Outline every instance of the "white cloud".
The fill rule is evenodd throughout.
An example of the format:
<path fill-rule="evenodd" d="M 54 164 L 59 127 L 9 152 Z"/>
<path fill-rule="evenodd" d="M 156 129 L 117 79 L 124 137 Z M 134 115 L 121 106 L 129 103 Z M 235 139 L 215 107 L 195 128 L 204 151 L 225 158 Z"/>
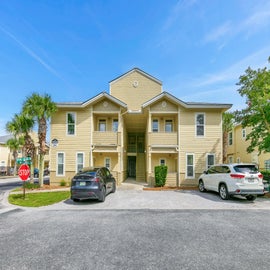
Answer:
<path fill-rule="evenodd" d="M 232 29 L 232 25 L 230 21 L 227 21 L 213 30 L 204 37 L 204 43 L 212 42 L 217 40 L 224 36 L 228 35 L 228 33 L 231 33 Z"/>

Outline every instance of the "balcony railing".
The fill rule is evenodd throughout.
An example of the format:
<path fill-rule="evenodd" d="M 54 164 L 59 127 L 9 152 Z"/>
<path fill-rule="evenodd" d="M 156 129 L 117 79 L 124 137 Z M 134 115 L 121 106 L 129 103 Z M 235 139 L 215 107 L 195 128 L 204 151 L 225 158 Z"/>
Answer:
<path fill-rule="evenodd" d="M 177 132 L 153 132 L 155 133 L 151 133 L 148 135 L 149 141 L 149 145 L 176 145 L 178 144 L 177 137 Z"/>
<path fill-rule="evenodd" d="M 93 134 L 93 144 L 98 145 L 119 145 L 120 143 L 120 133 L 116 132 L 108 131 L 104 132 L 98 131 L 94 131 Z"/>

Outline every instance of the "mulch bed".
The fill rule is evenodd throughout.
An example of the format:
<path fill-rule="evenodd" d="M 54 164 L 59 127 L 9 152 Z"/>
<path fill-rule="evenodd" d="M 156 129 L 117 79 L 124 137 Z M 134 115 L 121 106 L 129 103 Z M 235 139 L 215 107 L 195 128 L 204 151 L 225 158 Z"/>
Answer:
<path fill-rule="evenodd" d="M 166 186 L 162 187 L 144 187 L 143 190 L 150 191 L 164 191 L 181 190 L 198 190 L 198 187 L 194 186 L 189 186 L 175 187 L 171 187 Z"/>

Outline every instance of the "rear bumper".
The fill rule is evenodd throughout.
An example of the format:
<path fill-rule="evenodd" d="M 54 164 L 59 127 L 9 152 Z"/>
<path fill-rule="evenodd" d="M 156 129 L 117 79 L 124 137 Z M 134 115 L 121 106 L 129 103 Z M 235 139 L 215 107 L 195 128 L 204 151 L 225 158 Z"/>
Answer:
<path fill-rule="evenodd" d="M 85 200 L 90 199 L 99 199 L 100 195 L 100 191 L 96 189 L 92 189 L 90 190 L 71 190 L 71 199 Z"/>
<path fill-rule="evenodd" d="M 265 193 L 263 189 L 258 190 L 258 189 L 251 190 L 253 189 L 240 189 L 236 190 L 228 193 L 231 195 L 243 195 L 241 196 L 250 195 L 261 195 L 265 194 Z"/>

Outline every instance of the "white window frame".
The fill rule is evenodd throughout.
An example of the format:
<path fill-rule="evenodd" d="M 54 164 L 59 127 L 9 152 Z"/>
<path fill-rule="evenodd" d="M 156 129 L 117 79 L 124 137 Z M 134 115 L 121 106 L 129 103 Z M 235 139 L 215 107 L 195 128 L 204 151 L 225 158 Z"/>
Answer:
<path fill-rule="evenodd" d="M 85 163 L 85 157 L 84 152 L 77 152 L 76 155 L 76 170 L 77 174 L 80 170 L 78 169 L 78 165 L 80 165 L 80 163 L 78 161 L 78 155 L 80 155 L 81 153 L 82 157 L 82 162 L 81 166 L 82 164 L 82 169 L 86 166 L 84 165 Z"/>
<path fill-rule="evenodd" d="M 156 132 L 154 133 L 159 132 L 159 119 L 155 118 L 156 119 L 152 119 L 152 132 Z M 157 123 L 157 130 L 154 130 L 154 122 Z"/>
<path fill-rule="evenodd" d="M 65 176 L 65 152 L 57 152 L 56 159 L 56 176 Z M 58 166 L 59 166 L 58 160 L 59 154 L 63 154 L 63 165 L 62 163 L 63 167 L 63 174 L 59 174 L 59 170 Z"/>
<path fill-rule="evenodd" d="M 237 163 L 241 163 L 241 161 L 240 157 L 237 157 L 236 162 Z"/>
<path fill-rule="evenodd" d="M 118 132 L 118 129 L 119 123 L 118 119 L 114 118 L 112 121 L 112 131 L 114 132 Z M 115 129 L 114 123 L 116 123 L 117 121 L 117 128 Z"/>
<path fill-rule="evenodd" d="M 246 137 L 246 129 L 242 129 L 242 137 L 245 141 Z"/>
<path fill-rule="evenodd" d="M 111 170 L 111 158 L 109 157 L 105 157 L 104 160 L 104 167 L 109 168 L 107 169 Z M 109 167 L 106 165 L 108 165 L 107 161 L 109 161 Z"/>
<path fill-rule="evenodd" d="M 77 116 L 75 112 L 67 112 L 66 115 L 66 132 L 67 136 L 72 136 L 76 135 L 76 128 Z M 70 124 L 68 122 L 68 115 L 73 115 L 74 117 L 74 134 L 70 134 L 69 131 L 69 126 Z"/>
<path fill-rule="evenodd" d="M 103 118 L 99 118 L 101 119 L 98 119 L 98 131 L 102 132 L 106 132 L 107 130 L 107 120 Z M 105 130 L 101 130 L 100 127 L 101 122 L 105 124 Z"/>
<path fill-rule="evenodd" d="M 164 158 L 160 158 L 159 161 L 159 165 L 161 166 L 163 166 L 161 165 L 166 166 L 166 159 Z M 162 161 L 164 161 L 164 164 L 162 164 Z"/>
<path fill-rule="evenodd" d="M 231 130 L 228 134 L 228 144 L 229 146 L 233 145 L 233 133 Z"/>
<path fill-rule="evenodd" d="M 205 130 L 206 118 L 205 113 L 196 113 L 195 116 L 195 133 L 196 137 L 201 138 L 205 137 Z M 203 115 L 203 124 L 198 124 L 197 122 L 197 118 L 199 115 Z M 203 126 L 203 135 L 198 135 L 198 126 Z"/>
<path fill-rule="evenodd" d="M 164 122 L 164 131 L 168 133 L 172 133 L 174 130 L 173 131 L 174 125 L 173 119 L 165 119 Z M 170 131 L 166 131 L 166 123 L 167 121 L 171 123 L 171 130 Z"/>
<path fill-rule="evenodd" d="M 228 163 L 233 163 L 233 156 L 228 156 Z"/>
<path fill-rule="evenodd" d="M 207 169 L 211 166 L 215 164 L 215 154 L 213 153 L 208 153 L 206 157 L 206 169 Z M 214 160 L 213 164 L 209 164 L 208 160 L 209 162 L 208 158 L 209 156 L 213 156 L 213 162 Z"/>
<path fill-rule="evenodd" d="M 186 153 L 186 179 L 194 179 L 195 177 L 195 154 L 193 153 Z M 193 174 L 192 176 L 188 176 L 188 166 L 192 166 Z M 193 164 L 191 165 L 188 164 L 188 156 L 192 156 L 192 158 Z"/>

